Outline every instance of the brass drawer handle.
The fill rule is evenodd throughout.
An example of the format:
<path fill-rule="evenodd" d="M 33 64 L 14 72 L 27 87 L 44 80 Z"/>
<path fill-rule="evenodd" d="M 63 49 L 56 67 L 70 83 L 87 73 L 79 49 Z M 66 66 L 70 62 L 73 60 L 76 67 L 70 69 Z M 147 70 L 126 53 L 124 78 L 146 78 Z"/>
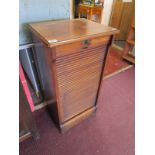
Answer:
<path fill-rule="evenodd" d="M 89 48 L 87 47 L 91 44 L 90 40 L 84 40 L 82 43 L 84 49 L 87 48 Z"/>

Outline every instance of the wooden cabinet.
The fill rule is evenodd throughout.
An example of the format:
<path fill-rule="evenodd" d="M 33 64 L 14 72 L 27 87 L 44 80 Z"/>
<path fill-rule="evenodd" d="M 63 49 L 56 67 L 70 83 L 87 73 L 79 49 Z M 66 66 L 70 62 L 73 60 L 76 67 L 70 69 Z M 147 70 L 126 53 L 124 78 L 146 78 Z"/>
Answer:
<path fill-rule="evenodd" d="M 97 22 L 100 22 L 101 23 L 102 18 L 103 6 L 98 5 L 100 6 L 93 6 L 81 4 L 79 4 L 79 10 L 78 8 L 79 14 L 79 19 L 81 16 L 81 14 L 85 14 L 87 17 L 87 19 L 92 20 L 93 20 L 93 15 L 97 16 L 98 18 L 97 17 Z"/>
<path fill-rule="evenodd" d="M 72 20 L 56 21 L 52 21 L 37 23 L 33 23 L 29 25 L 29 26 L 32 31 L 36 49 L 36 60 L 38 60 L 38 71 L 40 75 L 43 82 L 44 91 L 43 91 L 45 98 L 51 99 L 55 98 L 55 103 L 50 103 L 52 104 L 48 106 L 54 119 L 57 123 L 61 131 L 65 131 L 77 124 L 95 112 L 96 108 L 97 101 L 102 80 L 103 76 L 103 71 L 107 53 L 110 46 L 112 42 L 113 36 L 119 32 L 116 28 L 107 27 L 97 23 L 84 19 L 74 19 Z"/>

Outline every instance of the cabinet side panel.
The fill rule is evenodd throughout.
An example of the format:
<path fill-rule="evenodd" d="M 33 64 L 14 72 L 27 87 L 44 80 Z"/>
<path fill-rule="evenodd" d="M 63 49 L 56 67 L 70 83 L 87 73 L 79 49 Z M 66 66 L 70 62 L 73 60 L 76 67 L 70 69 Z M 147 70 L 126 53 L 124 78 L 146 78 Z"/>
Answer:
<path fill-rule="evenodd" d="M 56 85 L 55 74 L 53 68 L 54 64 L 53 57 L 55 50 L 54 48 L 49 48 L 37 38 L 34 36 L 33 35 L 33 39 L 35 43 L 35 60 L 37 64 L 37 69 L 39 74 L 40 82 L 41 80 L 42 89 L 44 97 L 44 101 L 46 102 L 47 100 L 49 104 L 48 103 L 47 109 L 53 120 L 57 126 L 58 128 L 59 126 L 60 118 L 59 114 L 59 110 L 57 102 Z"/>
<path fill-rule="evenodd" d="M 51 63 L 49 59 L 51 58 L 50 53 L 49 54 L 46 50 L 46 46 L 39 40 L 33 35 L 33 40 L 35 43 L 35 49 L 34 53 L 35 61 L 37 68 L 37 72 L 38 70 L 39 77 L 41 84 L 43 95 L 44 97 L 44 101 L 46 101 L 50 100 L 54 98 L 54 93 L 52 81 L 51 77 L 52 78 L 49 68 L 51 64 L 49 63 Z"/>

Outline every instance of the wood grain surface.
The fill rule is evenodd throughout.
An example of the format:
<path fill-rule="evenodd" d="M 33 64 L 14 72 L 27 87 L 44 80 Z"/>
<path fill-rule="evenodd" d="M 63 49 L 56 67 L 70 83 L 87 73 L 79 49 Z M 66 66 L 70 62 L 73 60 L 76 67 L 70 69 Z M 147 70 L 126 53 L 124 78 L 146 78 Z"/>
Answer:
<path fill-rule="evenodd" d="M 66 20 L 54 21 L 41 22 L 37 23 L 33 23 L 29 24 L 29 28 L 46 44 L 50 47 L 56 46 L 58 45 L 67 43 L 72 42 L 76 42 L 79 40 L 97 37 L 99 36 L 117 34 L 119 31 L 117 29 L 110 27 L 105 26 L 101 24 L 89 20 L 83 19 L 74 19 L 70 20 Z"/>
<path fill-rule="evenodd" d="M 48 94 L 48 99 L 56 101 L 49 106 L 50 111 L 52 116 L 61 131 L 65 131 L 77 124 L 95 112 L 96 107 L 101 86 L 102 83 L 104 66 L 105 66 L 106 57 L 113 40 L 113 35 L 119 32 L 117 29 L 109 27 L 104 26 L 100 24 L 84 19 L 76 19 L 72 20 L 54 21 L 30 24 L 30 28 L 33 32 L 35 45 L 36 49 L 36 59 L 40 65 L 40 67 L 38 67 L 41 78 L 41 80 L 47 82 L 43 82 L 44 94 Z M 57 40 L 59 41 L 54 43 L 49 42 L 51 40 Z"/>

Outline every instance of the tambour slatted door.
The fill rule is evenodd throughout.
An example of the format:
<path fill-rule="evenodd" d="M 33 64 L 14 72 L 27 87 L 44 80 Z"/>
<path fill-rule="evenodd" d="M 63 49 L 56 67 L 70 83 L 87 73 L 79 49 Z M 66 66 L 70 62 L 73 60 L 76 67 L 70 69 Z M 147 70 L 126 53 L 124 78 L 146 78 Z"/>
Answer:
<path fill-rule="evenodd" d="M 74 54 L 69 55 L 62 57 L 56 59 L 56 68 L 57 74 L 58 84 L 60 99 L 60 105 L 62 106 L 63 112 L 63 121 L 65 121 L 92 107 L 95 106 L 96 101 L 97 89 L 98 89 L 101 75 L 102 68 L 104 61 L 105 51 L 105 47 L 100 47 L 93 49 L 80 51 Z"/>
<path fill-rule="evenodd" d="M 43 82 L 43 91 L 44 97 L 55 101 L 48 105 L 48 109 L 54 120 L 62 132 L 66 131 L 91 115 L 96 111 L 99 93 L 103 76 L 103 72 L 107 54 L 112 42 L 114 34 L 116 34 L 119 32 L 116 28 L 109 27 L 84 19 L 75 19 L 71 20 L 51 21 L 37 23 L 33 23 L 29 25 L 31 30 L 33 34 L 33 40 L 35 45 L 36 53 L 35 51 L 39 75 Z"/>

